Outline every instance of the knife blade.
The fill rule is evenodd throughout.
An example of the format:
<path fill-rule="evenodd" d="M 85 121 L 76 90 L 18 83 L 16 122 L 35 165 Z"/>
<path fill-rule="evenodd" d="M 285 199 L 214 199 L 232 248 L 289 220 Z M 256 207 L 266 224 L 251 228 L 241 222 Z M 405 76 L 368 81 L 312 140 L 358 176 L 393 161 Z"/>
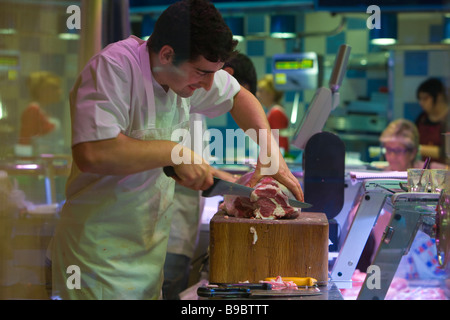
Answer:
<path fill-rule="evenodd" d="M 202 197 L 212 197 L 218 195 L 226 195 L 224 194 L 241 196 L 250 198 L 251 194 L 255 189 L 242 185 L 219 179 L 219 178 L 214 177 L 214 182 L 212 186 L 202 192 Z M 309 208 L 313 205 L 306 203 L 302 202 L 295 199 L 288 199 L 289 204 L 293 207 L 305 208 Z"/>
<path fill-rule="evenodd" d="M 227 181 L 214 177 L 214 182 L 212 186 L 202 192 L 202 197 L 212 197 L 218 195 L 226 195 L 224 194 L 241 196 L 250 198 L 251 195 L 254 189 L 240 184 L 234 183 Z M 309 208 L 313 205 L 303 202 L 299 201 L 295 199 L 288 199 L 289 204 L 293 207 L 305 208 Z M 162 168 L 165 174 L 170 177 L 176 175 L 173 167 L 169 166 Z"/>

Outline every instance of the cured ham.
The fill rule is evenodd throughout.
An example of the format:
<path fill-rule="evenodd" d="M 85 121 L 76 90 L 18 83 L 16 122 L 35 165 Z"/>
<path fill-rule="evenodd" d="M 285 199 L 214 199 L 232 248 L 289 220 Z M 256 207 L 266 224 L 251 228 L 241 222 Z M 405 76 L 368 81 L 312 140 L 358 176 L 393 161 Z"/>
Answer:
<path fill-rule="evenodd" d="M 271 219 L 293 218 L 297 217 L 301 210 L 301 209 L 290 206 L 287 199 L 294 196 L 287 188 L 272 177 L 264 177 L 256 184 L 255 189 L 250 198 L 231 195 L 224 195 L 224 201 L 223 208 L 228 215 L 242 218 Z M 249 172 L 241 177 L 236 183 L 245 185 L 250 179 L 253 173 L 254 172 Z"/>

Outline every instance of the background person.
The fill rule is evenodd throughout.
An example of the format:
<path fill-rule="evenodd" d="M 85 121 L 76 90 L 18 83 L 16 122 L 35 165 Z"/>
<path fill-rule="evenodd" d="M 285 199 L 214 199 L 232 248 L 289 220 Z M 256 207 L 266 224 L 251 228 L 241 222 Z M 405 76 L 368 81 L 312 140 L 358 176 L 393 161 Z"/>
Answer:
<path fill-rule="evenodd" d="M 225 63 L 223 69 L 233 76 L 239 83 L 242 86 L 252 93 L 254 95 L 256 95 L 257 87 L 257 77 L 255 68 L 253 63 L 249 57 L 239 52 L 236 56 L 226 62 Z"/>
<path fill-rule="evenodd" d="M 445 144 L 445 140 L 443 133 L 447 132 L 450 128 L 448 122 L 448 99 L 444 85 L 438 78 L 430 78 L 422 83 L 417 89 L 416 94 L 420 105 L 423 111 L 418 117 L 415 122 L 419 131 L 420 141 L 420 153 L 423 159 L 430 157 L 434 160 L 444 164 L 446 163 L 445 158 L 445 152 L 444 148 Z"/>
<path fill-rule="evenodd" d="M 289 170 L 277 146 L 270 137 L 270 128 L 263 109 L 256 98 L 225 71 L 221 70 L 224 64 L 235 52 L 236 43 L 232 38 L 232 33 L 213 4 L 205 0 L 183 0 L 170 5 L 157 20 L 152 34 L 147 42 L 133 36 L 109 45 L 91 59 L 80 74 L 70 95 L 73 136 L 72 147 L 74 162 L 67 186 L 66 199 L 55 233 L 52 248 L 53 294 L 65 299 L 159 299 L 163 280 L 163 269 L 172 217 L 166 212 L 173 200 L 175 182 L 195 190 L 204 190 L 211 186 L 216 172 L 202 157 L 186 147 L 179 148 L 181 154 L 190 158 L 188 162 L 174 163 L 172 152 L 181 146 L 171 138 L 175 129 L 189 129 L 189 113 L 201 113 L 212 118 L 229 112 L 242 130 L 254 129 L 268 135 L 259 137 L 268 141 L 267 145 L 260 145 L 270 156 L 271 162 L 266 164 L 260 159 L 248 186 L 254 186 L 264 173 L 273 169 L 273 177 L 289 188 L 297 199 L 303 200 L 303 193 L 298 181 Z M 76 265 L 80 270 L 80 289 L 74 290 L 67 287 L 67 266 Z M 176 177 L 167 178 L 161 168 L 166 166 L 174 166 Z"/>
<path fill-rule="evenodd" d="M 19 145 L 33 147 L 35 153 L 46 151 L 53 146 L 54 147 L 59 136 L 60 130 L 60 124 L 59 120 L 49 115 L 48 110 L 49 106 L 60 101 L 62 92 L 61 87 L 61 78 L 55 74 L 47 71 L 39 71 L 30 74 L 27 80 L 27 86 L 29 90 L 30 98 L 30 102 L 25 110 L 22 112 L 20 124 L 19 139 Z"/>
<path fill-rule="evenodd" d="M 418 129 L 414 123 L 406 119 L 401 118 L 393 121 L 387 126 L 380 136 L 379 140 L 382 144 L 385 151 L 385 155 L 388 166 L 383 170 L 388 171 L 406 171 L 410 168 L 423 168 L 424 162 L 418 157 L 420 136 Z M 437 169 L 443 168 L 446 166 L 436 161 L 431 161 L 430 168 Z"/>
<path fill-rule="evenodd" d="M 257 91 L 256 95 L 262 105 L 266 108 L 267 114 L 267 118 L 272 129 L 285 129 L 289 127 L 289 120 L 281 103 L 283 96 L 283 92 L 276 90 L 274 83 L 273 77 L 270 73 L 263 78 L 258 81 L 257 86 Z M 289 153 L 289 140 L 287 137 L 279 136 L 279 146 L 285 153 Z"/>

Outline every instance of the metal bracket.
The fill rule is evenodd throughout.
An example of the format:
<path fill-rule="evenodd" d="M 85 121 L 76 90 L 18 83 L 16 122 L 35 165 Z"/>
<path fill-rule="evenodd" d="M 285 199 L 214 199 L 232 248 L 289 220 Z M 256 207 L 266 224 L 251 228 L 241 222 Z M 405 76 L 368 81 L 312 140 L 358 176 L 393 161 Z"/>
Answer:
<path fill-rule="evenodd" d="M 380 212 L 389 196 L 386 193 L 377 191 L 368 191 L 363 194 L 361 201 L 356 212 L 352 223 L 343 245 L 336 260 L 331 273 L 331 279 L 337 283 L 338 287 L 344 287 L 346 283 L 351 285 L 351 278 L 355 270 L 360 257 L 372 229 L 376 222 Z"/>

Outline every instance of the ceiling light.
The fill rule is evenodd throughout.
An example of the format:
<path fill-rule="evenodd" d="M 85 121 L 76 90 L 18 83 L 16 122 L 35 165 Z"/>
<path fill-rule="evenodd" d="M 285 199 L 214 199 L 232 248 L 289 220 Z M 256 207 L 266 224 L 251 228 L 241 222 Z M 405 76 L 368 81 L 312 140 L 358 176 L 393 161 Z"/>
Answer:
<path fill-rule="evenodd" d="M 397 39 L 397 17 L 395 13 L 382 13 L 380 16 L 380 28 L 378 29 L 375 28 L 370 30 L 370 35 L 371 43 L 375 45 L 392 45 L 396 43 Z"/>
<path fill-rule="evenodd" d="M 233 39 L 240 41 L 244 40 L 244 18 L 242 17 L 225 17 L 224 19 L 226 23 L 232 32 L 233 36 Z"/>
<path fill-rule="evenodd" d="M 295 19 L 295 15 L 275 15 L 271 17 L 270 33 L 271 37 L 287 39 L 288 38 L 296 38 Z"/>
<path fill-rule="evenodd" d="M 150 15 L 147 15 L 143 16 L 141 27 L 141 39 L 146 40 L 148 39 L 153 32 L 155 24 L 155 19 Z"/>

